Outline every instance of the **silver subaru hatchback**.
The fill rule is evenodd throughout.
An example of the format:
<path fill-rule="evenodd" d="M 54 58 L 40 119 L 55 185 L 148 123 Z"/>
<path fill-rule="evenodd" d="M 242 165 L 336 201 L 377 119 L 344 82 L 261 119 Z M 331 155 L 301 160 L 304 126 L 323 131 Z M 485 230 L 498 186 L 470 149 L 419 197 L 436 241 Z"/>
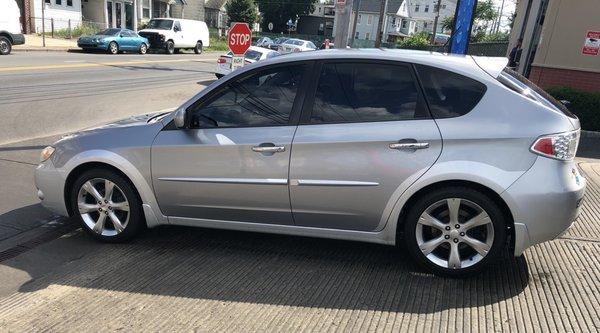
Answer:
<path fill-rule="evenodd" d="M 449 276 L 461 276 L 478 272 L 508 249 L 517 257 L 532 245 L 553 239 L 565 231 L 577 217 L 586 182 L 573 162 L 579 139 L 580 121 L 561 104 L 518 74 L 506 68 L 507 59 L 447 55 L 415 51 L 369 50 L 326 50 L 285 56 L 250 65 L 215 82 L 172 113 L 142 116 L 69 135 L 44 150 L 35 176 L 39 196 L 44 206 L 62 215 L 74 216 L 88 233 L 101 241 L 117 242 L 129 239 L 144 229 L 166 224 L 264 232 L 402 245 L 416 261 L 434 273 Z"/>

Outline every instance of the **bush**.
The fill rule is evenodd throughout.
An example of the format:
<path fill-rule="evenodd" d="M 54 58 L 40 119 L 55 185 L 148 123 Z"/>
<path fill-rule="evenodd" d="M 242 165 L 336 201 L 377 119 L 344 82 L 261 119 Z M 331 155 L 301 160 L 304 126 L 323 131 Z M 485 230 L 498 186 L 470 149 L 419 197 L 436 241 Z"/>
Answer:
<path fill-rule="evenodd" d="M 95 25 L 84 22 L 76 27 L 72 28 L 71 34 L 72 38 L 77 38 L 83 35 L 93 35 L 101 30 Z M 65 38 L 65 39 L 69 38 L 69 28 L 64 28 L 66 29 L 61 29 L 54 31 L 54 37 L 57 38 Z M 46 36 L 50 36 L 53 34 L 49 31 L 46 31 Z"/>
<path fill-rule="evenodd" d="M 545 90 L 551 95 L 558 100 L 566 100 L 570 102 L 569 109 L 579 117 L 582 129 L 594 131 L 600 131 L 600 92 L 587 92 L 565 87 L 552 87 Z"/>
<path fill-rule="evenodd" d="M 427 50 L 430 43 L 428 35 L 425 33 L 419 33 L 421 34 L 416 34 L 408 38 L 401 41 L 397 44 L 398 48 L 404 49 Z"/>

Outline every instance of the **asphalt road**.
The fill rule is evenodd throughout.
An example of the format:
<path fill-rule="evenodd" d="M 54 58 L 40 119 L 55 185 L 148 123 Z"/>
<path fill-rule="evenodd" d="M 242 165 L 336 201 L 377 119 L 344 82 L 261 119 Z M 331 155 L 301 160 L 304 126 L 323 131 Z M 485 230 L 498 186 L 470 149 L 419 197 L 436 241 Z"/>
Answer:
<path fill-rule="evenodd" d="M 0 144 L 64 133 L 133 115 L 147 113 L 177 107 L 215 79 L 214 70 L 218 53 L 168 55 L 158 54 L 137 55 L 133 54 L 116 55 L 56 52 L 17 52 L 0 58 L 0 131 Z"/>

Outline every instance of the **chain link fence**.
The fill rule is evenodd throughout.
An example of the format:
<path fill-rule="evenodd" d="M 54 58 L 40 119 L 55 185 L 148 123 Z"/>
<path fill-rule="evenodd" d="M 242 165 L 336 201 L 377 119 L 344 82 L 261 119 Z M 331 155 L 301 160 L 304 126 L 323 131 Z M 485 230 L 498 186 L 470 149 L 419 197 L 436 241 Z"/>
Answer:
<path fill-rule="evenodd" d="M 48 18 L 34 17 L 30 17 L 30 31 L 40 34 L 44 33 L 47 36 L 54 38 L 64 38 L 68 39 L 72 38 L 76 38 L 82 35 L 90 35 L 107 28 L 107 24 L 103 22 L 97 22 L 82 20 Z"/>

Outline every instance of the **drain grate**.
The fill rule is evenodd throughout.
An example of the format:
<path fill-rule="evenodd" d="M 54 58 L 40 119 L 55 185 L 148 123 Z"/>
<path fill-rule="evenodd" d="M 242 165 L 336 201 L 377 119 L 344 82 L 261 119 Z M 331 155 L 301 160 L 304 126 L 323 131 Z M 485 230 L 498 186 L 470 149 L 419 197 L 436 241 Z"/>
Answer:
<path fill-rule="evenodd" d="M 48 228 L 48 230 L 42 234 L 6 250 L 0 252 L 0 262 L 13 258 L 34 248 L 40 245 L 58 238 L 63 235 L 78 228 L 76 224 L 66 219 L 59 219 L 48 223 L 40 228 Z"/>

